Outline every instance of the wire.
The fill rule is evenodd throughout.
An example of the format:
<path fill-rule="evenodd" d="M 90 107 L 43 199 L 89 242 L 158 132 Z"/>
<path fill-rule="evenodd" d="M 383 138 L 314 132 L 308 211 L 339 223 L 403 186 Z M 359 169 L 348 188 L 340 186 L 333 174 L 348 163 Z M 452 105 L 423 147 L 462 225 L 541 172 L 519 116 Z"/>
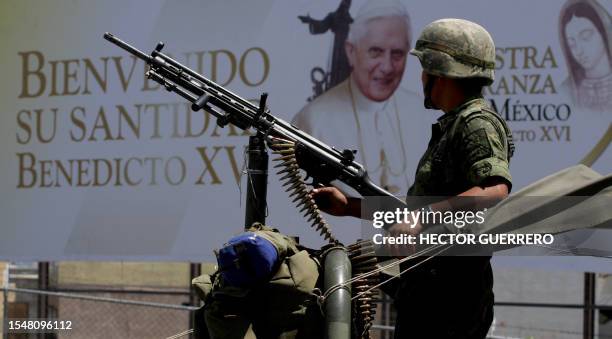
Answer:
<path fill-rule="evenodd" d="M 372 287 L 365 291 L 360 292 L 356 296 L 352 298 L 352 300 L 359 297 L 360 296 L 383 285 L 388 282 L 399 277 L 403 274 L 417 267 L 430 260 L 436 256 L 450 248 L 450 246 L 448 246 L 435 253 L 434 255 L 430 256 L 423 260 L 411 266 L 400 272 L 401 273 L 397 276 L 393 276 L 382 282 Z"/>
<path fill-rule="evenodd" d="M 387 269 L 397 266 L 404 262 L 440 248 L 446 246 L 446 247 L 432 255 L 400 272 L 398 276 L 393 276 L 378 284 L 370 288 L 355 295 L 352 299 L 353 300 L 385 284 L 394 279 L 401 277 L 401 275 L 419 266 L 437 256 L 443 252 L 451 248 L 453 245 L 438 245 L 421 250 L 411 255 L 376 269 L 356 276 L 342 283 L 330 287 L 323 295 L 323 299 L 327 298 L 332 293 L 339 289 L 343 288 L 350 284 L 381 272 Z M 571 254 L 576 255 L 578 248 L 564 249 L 543 245 L 533 244 L 532 247 L 540 247 Z M 605 258 L 612 258 L 609 256 L 605 256 L 589 255 L 589 256 Z"/>
<path fill-rule="evenodd" d="M 340 283 L 330 287 L 322 296 L 323 300 L 329 296 L 332 293 L 342 288 L 344 288 L 356 281 L 361 280 L 376 274 L 382 272 L 387 269 L 394 267 L 401 264 L 406 261 L 410 260 L 432 251 L 446 245 L 437 245 L 432 247 L 427 248 L 408 256 L 376 269 L 356 276 L 342 283 Z M 398 278 L 402 274 L 408 271 L 429 260 L 447 249 L 451 247 L 449 246 L 441 251 L 440 251 L 431 256 L 424 260 L 416 264 L 409 267 L 400 273 L 400 275 L 391 277 L 391 278 L 386 280 L 385 283 L 393 279 Z M 357 294 L 352 300 L 374 289 L 374 287 Z M 383 284 L 379 284 L 375 288 L 377 288 Z"/>
<path fill-rule="evenodd" d="M 175 339 L 180 338 L 189 334 L 194 333 L 194 329 L 191 329 L 184 331 L 171 336 L 166 338 L 167 339 Z"/>
<path fill-rule="evenodd" d="M 549 328 L 526 327 L 520 326 L 504 325 L 503 327 L 501 326 L 496 327 L 496 330 L 505 328 L 509 328 L 523 330 L 528 330 L 546 332 L 565 334 L 579 335 L 583 335 L 585 333 L 583 332 L 574 331 L 566 330 L 561 330 Z M 612 338 L 612 336 L 608 335 L 598 334 L 598 338 Z"/>

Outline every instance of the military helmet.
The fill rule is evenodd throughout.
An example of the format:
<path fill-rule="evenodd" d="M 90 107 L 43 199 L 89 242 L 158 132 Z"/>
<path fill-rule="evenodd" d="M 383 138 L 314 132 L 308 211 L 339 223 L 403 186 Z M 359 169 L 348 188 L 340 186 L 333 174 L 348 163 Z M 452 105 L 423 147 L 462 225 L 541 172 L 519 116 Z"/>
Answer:
<path fill-rule="evenodd" d="M 494 81 L 495 51 L 494 43 L 489 33 L 481 26 L 470 21 L 459 19 L 441 19 L 427 25 L 416 42 L 416 47 L 409 52 L 418 57 L 425 72 L 438 76 L 453 78 L 485 78 L 487 86 Z"/>

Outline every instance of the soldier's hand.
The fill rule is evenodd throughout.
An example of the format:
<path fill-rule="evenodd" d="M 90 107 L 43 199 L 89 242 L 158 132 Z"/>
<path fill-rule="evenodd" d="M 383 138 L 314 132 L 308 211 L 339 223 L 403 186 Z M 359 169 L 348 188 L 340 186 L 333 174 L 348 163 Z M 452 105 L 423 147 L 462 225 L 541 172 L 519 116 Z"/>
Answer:
<path fill-rule="evenodd" d="M 389 235 L 393 237 L 397 237 L 403 235 L 417 237 L 423 228 L 421 224 L 417 222 L 417 223 L 412 225 L 404 223 L 395 224 L 388 229 Z M 416 249 L 416 245 L 406 244 L 400 245 L 396 244 L 392 245 L 388 244 L 388 249 L 391 255 L 397 257 L 403 257 L 408 256 L 415 253 Z"/>
<path fill-rule="evenodd" d="M 332 215 L 339 216 L 344 216 L 348 215 L 348 206 L 349 202 L 346 196 L 339 190 L 335 187 L 324 187 L 320 188 L 316 188 L 311 191 L 311 196 L 315 201 L 319 208 L 321 210 Z"/>

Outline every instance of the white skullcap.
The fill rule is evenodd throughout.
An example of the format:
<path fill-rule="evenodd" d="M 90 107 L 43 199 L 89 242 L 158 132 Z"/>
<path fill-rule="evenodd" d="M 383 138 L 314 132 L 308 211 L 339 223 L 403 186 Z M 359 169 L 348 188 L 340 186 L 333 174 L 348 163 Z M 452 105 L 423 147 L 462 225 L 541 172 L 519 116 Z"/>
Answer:
<path fill-rule="evenodd" d="M 396 0 L 368 0 L 358 11 L 354 21 L 366 20 L 377 17 L 392 16 L 408 16 L 408 13 L 405 7 L 400 1 Z"/>
<path fill-rule="evenodd" d="M 400 17 L 404 19 L 406 27 L 408 46 L 411 40 L 410 33 L 410 19 L 407 11 L 404 5 L 398 0 L 368 0 L 359 9 L 353 23 L 351 24 L 347 41 L 355 44 L 361 37 L 365 35 L 367 30 L 366 26 L 369 21 L 376 18 L 387 17 Z"/>

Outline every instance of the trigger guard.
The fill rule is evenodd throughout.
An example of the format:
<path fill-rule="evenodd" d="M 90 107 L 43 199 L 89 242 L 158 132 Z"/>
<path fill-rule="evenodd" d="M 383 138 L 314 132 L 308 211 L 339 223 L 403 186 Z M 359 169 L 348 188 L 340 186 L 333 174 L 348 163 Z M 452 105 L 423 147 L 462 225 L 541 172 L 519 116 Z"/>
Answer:
<path fill-rule="evenodd" d="M 315 182 L 313 177 L 307 174 L 303 180 L 303 181 L 306 185 L 314 187 L 315 186 Z M 310 180 L 310 182 L 307 181 Z"/>
<path fill-rule="evenodd" d="M 311 175 L 306 175 L 306 176 L 303 181 L 304 181 L 305 184 L 314 188 L 321 188 L 326 186 L 323 183 L 315 181 L 314 177 L 310 176 Z M 307 181 L 310 180 L 310 182 Z"/>

